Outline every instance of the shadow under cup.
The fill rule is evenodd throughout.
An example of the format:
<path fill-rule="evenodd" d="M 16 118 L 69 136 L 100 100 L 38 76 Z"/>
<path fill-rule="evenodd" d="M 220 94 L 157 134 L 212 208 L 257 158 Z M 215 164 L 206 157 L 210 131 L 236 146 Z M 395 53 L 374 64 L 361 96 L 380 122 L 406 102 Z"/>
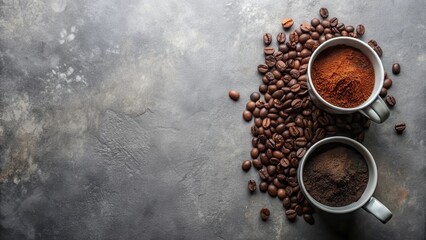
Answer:
<path fill-rule="evenodd" d="M 337 37 L 329 40 L 320 45 L 313 53 L 309 62 L 307 72 L 309 93 L 313 102 L 320 108 L 331 113 L 342 114 L 349 114 L 358 111 L 369 118 L 373 121 L 379 123 L 383 122 L 389 117 L 389 110 L 379 95 L 383 85 L 384 79 L 384 69 L 380 58 L 370 46 L 362 41 L 351 37 Z M 332 47 L 337 46 L 338 45 L 344 45 L 353 47 L 361 51 L 370 61 L 373 66 L 375 75 L 375 82 L 373 90 L 368 99 L 358 106 L 350 108 L 345 108 L 334 105 L 328 102 L 318 93 L 313 84 L 311 76 L 312 66 L 319 54 L 325 50 Z"/>
<path fill-rule="evenodd" d="M 309 148 L 300 162 L 297 173 L 297 179 L 302 192 L 311 204 L 315 207 L 329 213 L 338 214 L 342 214 L 352 212 L 360 208 L 362 208 L 373 215 L 383 223 L 385 223 L 390 220 L 392 216 L 392 212 L 378 200 L 372 196 L 375 190 L 377 183 L 377 176 L 378 178 L 377 168 L 373 157 L 369 151 L 360 143 L 350 138 L 339 136 L 329 137 L 319 141 Z M 358 151 L 364 159 L 368 168 L 368 177 L 369 177 L 367 185 L 361 197 L 356 201 L 344 206 L 334 207 L 323 204 L 316 200 L 310 195 L 305 186 L 304 183 L 303 173 L 306 162 L 309 161 L 311 156 L 321 147 L 331 144 L 337 144 L 335 143 L 346 145 Z"/>

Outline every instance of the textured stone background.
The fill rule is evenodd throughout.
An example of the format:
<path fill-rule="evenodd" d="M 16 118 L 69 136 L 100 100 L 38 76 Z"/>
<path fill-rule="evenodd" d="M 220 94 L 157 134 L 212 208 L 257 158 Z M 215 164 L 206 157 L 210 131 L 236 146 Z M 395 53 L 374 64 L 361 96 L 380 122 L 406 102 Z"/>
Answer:
<path fill-rule="evenodd" d="M 366 1 L 268 1 L 217 1 L 45 0 L 1 0 L 0 9 L 0 239 L 326 239 L 422 239 L 425 235 L 425 150 L 426 86 L 424 77 L 426 58 L 426 5 L 424 0 Z M 394 85 L 389 92 L 399 101 L 388 121 L 381 125 L 372 125 L 364 143 L 376 158 L 380 175 L 376 196 L 394 212 L 393 218 L 386 226 L 362 210 L 343 218 L 315 215 L 316 225 L 310 226 L 300 219 L 293 225 L 286 221 L 280 201 L 259 192 L 251 196 L 246 189 L 247 179 L 257 178 L 255 171 L 243 173 L 240 168 L 241 161 L 249 156 L 250 143 L 249 124 L 241 120 L 241 112 L 250 93 L 256 90 L 260 80 L 255 68 L 262 60 L 262 34 L 267 31 L 276 35 L 281 29 L 280 22 L 283 17 L 293 17 L 298 23 L 318 16 L 318 9 L 323 6 L 328 7 L 331 14 L 347 24 L 365 23 L 367 32 L 363 40 L 376 39 L 384 50 L 383 63 L 388 73 L 393 62 L 401 62 L 402 74 L 393 77 Z M 394 135 L 393 124 L 399 120 L 406 120 L 408 128 L 402 136 Z M 260 222 L 259 209 L 266 206 L 273 211 L 268 223 Z M 238 89 L 243 99 L 235 103 L 226 96 L 229 89 Z"/>

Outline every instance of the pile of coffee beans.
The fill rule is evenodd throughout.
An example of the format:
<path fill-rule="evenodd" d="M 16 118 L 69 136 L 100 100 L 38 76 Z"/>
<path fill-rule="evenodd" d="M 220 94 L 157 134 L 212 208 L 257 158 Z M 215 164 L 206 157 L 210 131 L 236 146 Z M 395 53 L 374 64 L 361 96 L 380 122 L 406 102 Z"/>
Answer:
<path fill-rule="evenodd" d="M 259 87 L 259 92 L 252 93 L 243 113 L 243 118 L 247 121 L 254 120 L 251 129 L 252 139 L 251 160 L 245 160 L 242 164 L 242 169 L 247 172 L 252 166 L 258 171 L 260 181 L 258 189 L 262 192 L 267 192 L 271 197 L 279 199 L 282 203 L 288 220 L 295 221 L 298 216 L 303 216 L 304 220 L 310 224 L 314 224 L 313 209 L 308 201 L 302 193 L 296 177 L 299 163 L 309 147 L 318 141 L 328 136 L 332 136 L 337 133 L 351 137 L 360 142 L 364 141 L 365 131 L 370 125 L 370 120 L 359 113 L 344 115 L 333 115 L 317 108 L 312 102 L 308 93 L 307 76 L 307 66 L 312 53 L 319 45 L 332 38 L 340 36 L 361 37 L 365 32 L 365 28 L 362 24 L 356 27 L 342 23 L 335 17 L 328 19 L 329 13 L 326 8 L 321 8 L 319 12 L 322 19 L 314 18 L 308 23 L 303 23 L 289 33 L 280 32 L 276 37 L 277 47 L 270 46 L 273 41 L 272 34 L 266 32 L 263 36 L 265 62 L 256 67 L 262 78 L 262 82 Z M 294 21 L 290 17 L 282 20 L 282 27 L 286 31 L 292 28 Z M 267 220 L 270 214 L 269 210 L 261 209 L 261 219 Z M 387 90 L 393 83 L 388 77 L 382 89 Z M 373 40 L 373 48 L 381 56 L 381 47 Z M 256 190 L 252 179 L 247 186 L 251 192 Z M 395 99 L 389 96 L 388 104 L 395 104 Z M 399 124 L 398 129 L 403 129 Z"/>

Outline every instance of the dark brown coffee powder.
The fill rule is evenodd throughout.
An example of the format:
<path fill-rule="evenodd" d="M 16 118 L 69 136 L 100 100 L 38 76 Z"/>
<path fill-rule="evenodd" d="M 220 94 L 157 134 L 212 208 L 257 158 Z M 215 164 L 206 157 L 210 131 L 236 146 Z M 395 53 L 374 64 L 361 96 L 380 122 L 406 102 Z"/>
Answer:
<path fill-rule="evenodd" d="M 362 155 L 350 146 L 342 144 L 331 144 L 320 147 L 316 150 L 316 154 L 311 157 L 307 162 L 303 170 L 303 174 L 304 184 L 308 193 L 319 202 L 329 206 L 338 207 L 347 205 L 357 201 L 363 193 L 368 183 L 368 167 Z"/>

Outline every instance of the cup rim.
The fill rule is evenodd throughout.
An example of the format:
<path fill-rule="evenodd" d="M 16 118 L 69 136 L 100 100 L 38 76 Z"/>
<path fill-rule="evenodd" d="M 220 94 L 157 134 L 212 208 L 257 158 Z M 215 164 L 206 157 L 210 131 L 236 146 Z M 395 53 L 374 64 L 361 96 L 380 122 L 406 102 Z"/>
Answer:
<path fill-rule="evenodd" d="M 307 73 L 308 85 L 311 91 L 313 91 L 318 98 L 321 103 L 330 108 L 338 111 L 344 113 L 351 113 L 363 109 L 368 106 L 372 104 L 376 99 L 380 91 L 373 93 L 369 99 L 358 106 L 350 108 L 345 108 L 334 105 L 328 102 L 318 93 L 313 84 L 311 76 L 311 70 L 313 63 L 318 55 L 327 48 L 335 46 L 333 43 L 337 41 L 342 41 L 341 45 L 345 45 L 345 42 L 349 42 L 351 41 L 356 42 L 362 45 L 368 49 L 373 56 L 375 62 L 379 63 L 379 70 L 381 74 L 380 82 L 382 86 L 384 79 L 384 68 L 379 56 L 377 54 L 368 44 L 358 39 L 344 36 L 341 36 L 330 39 L 326 41 L 317 48 L 312 54 L 310 59 L 308 63 Z M 363 52 L 360 48 L 354 47 Z"/>
<path fill-rule="evenodd" d="M 373 157 L 366 147 L 354 140 L 347 137 L 341 136 L 335 136 L 323 139 L 319 141 L 309 148 L 300 162 L 297 173 L 297 179 L 300 187 L 303 193 L 308 200 L 315 206 L 322 210 L 327 212 L 340 214 L 352 212 L 362 207 L 369 201 L 373 194 L 376 188 L 377 184 L 377 168 Z M 306 162 L 309 157 L 317 148 L 321 146 L 330 143 L 342 143 L 354 147 L 364 158 L 368 166 L 369 176 L 368 182 L 366 188 L 361 196 L 357 201 L 352 203 L 348 205 L 338 207 L 334 207 L 323 204 L 313 198 L 308 192 L 305 187 L 303 180 L 303 169 Z"/>

